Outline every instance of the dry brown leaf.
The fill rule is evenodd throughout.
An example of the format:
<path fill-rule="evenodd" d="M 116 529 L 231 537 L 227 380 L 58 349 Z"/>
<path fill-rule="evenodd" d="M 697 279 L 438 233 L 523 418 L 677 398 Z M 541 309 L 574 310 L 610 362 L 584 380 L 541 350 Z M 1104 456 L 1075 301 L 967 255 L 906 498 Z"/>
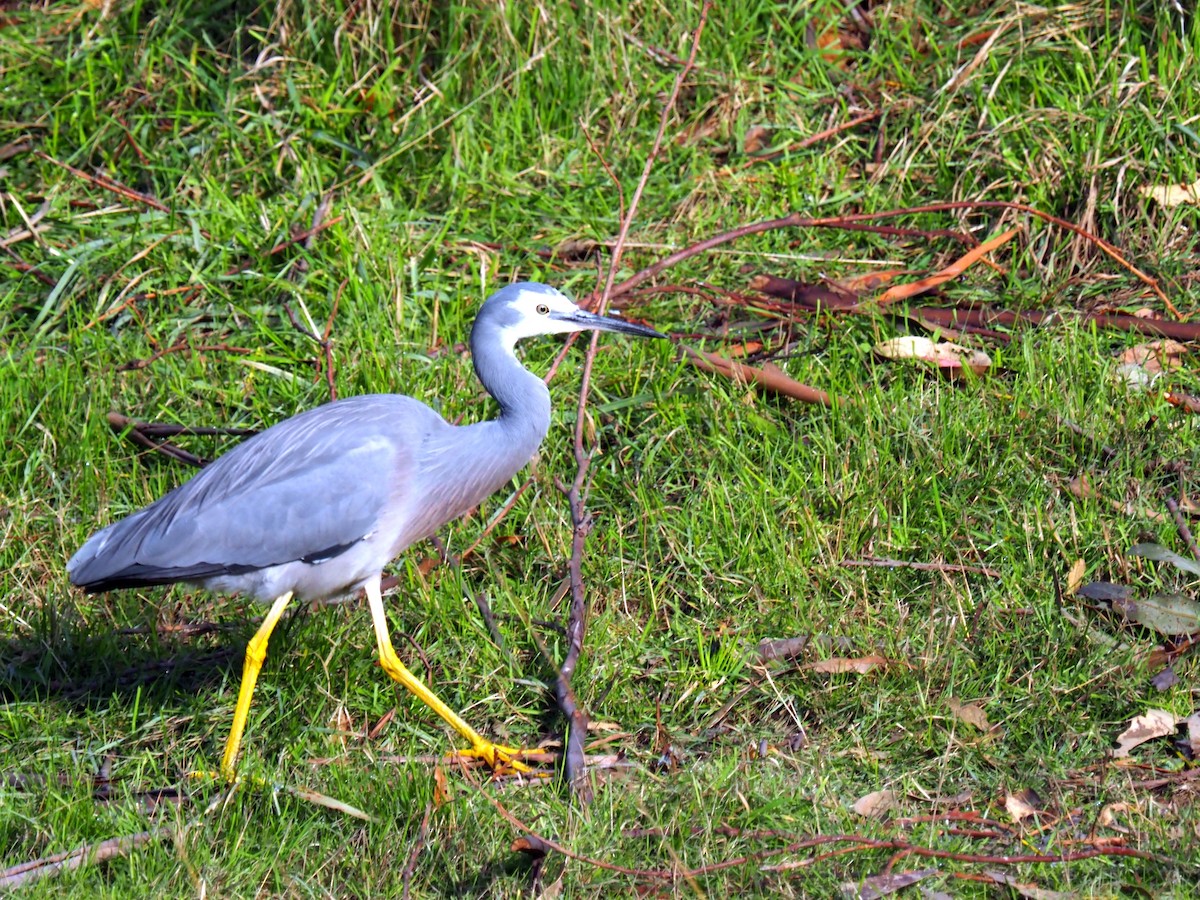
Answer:
<path fill-rule="evenodd" d="M 1127 812 L 1135 808 L 1126 802 L 1117 802 L 1104 805 L 1097 819 L 1097 826 L 1114 830 L 1124 833 L 1128 833 L 1129 829 L 1121 825 L 1117 818 L 1117 813 Z"/>
<path fill-rule="evenodd" d="M 949 697 L 947 703 L 954 716 L 965 723 L 970 725 L 985 733 L 992 730 L 992 726 L 989 722 L 985 711 L 975 702 L 963 703 L 953 697 Z"/>
<path fill-rule="evenodd" d="M 1115 757 L 1124 757 L 1129 755 L 1130 750 L 1150 740 L 1172 734 L 1180 720 L 1170 711 L 1159 709 L 1152 709 L 1145 714 L 1134 718 L 1127 729 L 1117 738 L 1118 747 L 1110 752 Z"/>
<path fill-rule="evenodd" d="M 982 257 L 1001 246 L 1018 233 L 1019 229 L 1013 228 L 992 238 L 970 251 L 954 263 L 940 271 L 915 282 L 891 287 L 880 296 L 878 301 L 881 305 L 919 295 L 925 293 L 942 284 L 959 276 Z"/>
<path fill-rule="evenodd" d="M 439 808 L 452 800 L 452 795 L 449 786 L 448 780 L 441 765 L 434 765 L 434 793 L 433 800 L 435 807 Z"/>
<path fill-rule="evenodd" d="M 896 270 L 871 271 L 834 282 L 837 286 L 849 293 L 857 295 L 880 289 L 897 276 L 911 274 L 910 270 L 900 269 Z"/>
<path fill-rule="evenodd" d="M 354 731 L 353 721 L 346 707 L 339 702 L 330 718 L 328 725 L 333 740 L 344 750 L 346 742 L 346 736 Z"/>
<path fill-rule="evenodd" d="M 868 794 L 858 799 L 852 806 L 852 810 L 858 815 L 869 818 L 880 818 L 898 805 L 898 798 L 894 791 L 888 790 L 880 790 Z"/>
<path fill-rule="evenodd" d="M 873 352 L 883 358 L 893 360 L 914 360 L 933 364 L 944 374 L 954 377 L 961 375 L 961 370 L 965 368 L 977 375 L 984 375 L 992 364 L 990 357 L 982 350 L 973 350 L 951 342 L 936 342 L 922 336 L 906 335 L 883 341 L 874 346 Z"/>
<path fill-rule="evenodd" d="M 1018 823 L 1025 819 L 1037 814 L 1042 807 L 1042 801 L 1036 792 L 1028 787 L 1014 794 L 1005 794 L 1005 807 L 1013 821 Z"/>
<path fill-rule="evenodd" d="M 1200 204 L 1200 180 L 1189 184 L 1146 185 L 1138 189 L 1138 193 L 1145 197 L 1153 200 L 1165 207 L 1170 208 L 1186 204 Z"/>
<path fill-rule="evenodd" d="M 1066 485 L 1070 493 L 1081 499 L 1094 499 L 1098 497 L 1098 493 L 1092 485 L 1087 473 L 1071 478 Z"/>
<path fill-rule="evenodd" d="M 1196 712 L 1189 716 L 1186 721 L 1188 733 L 1188 741 L 1192 754 L 1193 760 L 1200 759 L 1200 712 Z"/>
<path fill-rule="evenodd" d="M 1183 343 L 1168 339 L 1163 339 L 1146 342 L 1126 349 L 1118 357 L 1119 363 L 1140 366 L 1150 373 L 1156 373 L 1176 370 L 1183 365 L 1183 357 L 1189 350 Z"/>
<path fill-rule="evenodd" d="M 847 673 L 860 674 L 866 674 L 877 668 L 885 666 L 889 660 L 879 655 L 870 655 L 860 658 L 853 658 L 835 657 L 807 664 L 804 668 L 823 674 L 843 674 Z"/>
<path fill-rule="evenodd" d="M 749 156 L 758 153 L 767 147 L 770 143 L 771 130 L 763 125 L 754 125 L 748 129 L 744 137 L 743 152 Z"/>
<path fill-rule="evenodd" d="M 1067 588 L 1066 595 L 1072 595 L 1076 594 L 1081 586 L 1086 572 L 1086 566 L 1083 560 L 1080 558 L 1073 563 L 1068 573 Z"/>

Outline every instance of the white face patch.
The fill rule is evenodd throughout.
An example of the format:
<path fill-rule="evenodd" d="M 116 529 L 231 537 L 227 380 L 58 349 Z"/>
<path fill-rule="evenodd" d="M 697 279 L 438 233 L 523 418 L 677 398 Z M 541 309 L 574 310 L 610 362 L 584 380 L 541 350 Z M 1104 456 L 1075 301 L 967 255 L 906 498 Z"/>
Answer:
<path fill-rule="evenodd" d="M 584 330 L 585 326 L 577 326 L 553 315 L 568 315 L 578 312 L 579 308 L 564 295 L 556 291 L 521 290 L 509 305 L 519 316 L 519 320 L 500 330 L 500 338 L 508 348 L 521 339 L 541 335 L 565 333 Z"/>

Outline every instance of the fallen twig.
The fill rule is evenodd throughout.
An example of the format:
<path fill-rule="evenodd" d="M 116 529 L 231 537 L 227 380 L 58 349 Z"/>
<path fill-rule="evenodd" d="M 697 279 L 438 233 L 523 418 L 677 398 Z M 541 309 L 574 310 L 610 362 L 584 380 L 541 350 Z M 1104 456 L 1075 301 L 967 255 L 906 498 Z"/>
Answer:
<path fill-rule="evenodd" d="M 805 149 L 828 138 L 867 122 L 878 118 L 882 115 L 881 111 L 869 111 L 837 125 L 833 126 L 777 151 L 755 156 L 743 163 L 741 168 L 746 168 L 759 163 L 775 160 L 789 153 L 797 152 Z"/>
<path fill-rule="evenodd" d="M 170 212 L 170 208 L 162 202 L 151 196 L 128 187 L 106 176 L 90 174 L 52 157 L 43 151 L 34 149 L 33 155 L 66 170 L 77 177 L 124 198 L 152 208 L 160 212 L 166 213 Z"/>
<path fill-rule="evenodd" d="M 1002 573 L 997 570 L 985 567 L 959 564 L 897 560 L 869 556 L 858 559 L 842 559 L 839 564 L 844 567 L 872 567 L 895 568 L 909 568 L 917 570 L 983 575 L 992 578 L 1000 578 Z"/>
<path fill-rule="evenodd" d="M 1167 497 L 1164 502 L 1175 523 L 1179 536 L 1184 543 L 1193 559 L 1200 559 L 1200 549 L 1183 513 L 1178 504 L 1173 498 Z"/>
<path fill-rule="evenodd" d="M 1072 223 L 1025 204 L 1008 201 L 953 201 L 899 209 L 834 217 L 816 218 L 805 217 L 796 212 L 779 218 L 752 223 L 718 234 L 677 251 L 638 272 L 612 288 L 611 296 L 623 294 L 680 262 L 746 236 L 784 228 L 803 227 L 851 229 L 867 222 L 916 214 L 981 209 L 1009 209 L 1029 214 L 1070 231 L 1091 242 L 1153 291 L 1170 311 L 1180 319 L 1179 313 L 1160 287 L 1158 281 L 1127 261 L 1116 246 Z"/>
<path fill-rule="evenodd" d="M 792 379 L 772 364 L 756 367 L 726 359 L 717 354 L 701 350 L 695 350 L 681 345 L 682 352 L 692 364 L 706 371 L 722 374 L 737 381 L 756 384 L 771 391 L 808 403 L 832 407 L 835 401 L 823 391 L 803 384 Z M 836 402 L 840 405 L 852 405 L 852 400 L 839 398 Z"/>
<path fill-rule="evenodd" d="M 165 455 L 180 462 L 200 468 L 204 467 L 209 461 L 190 452 L 166 440 L 157 439 L 161 435 L 229 435 L 242 436 L 254 434 L 256 430 L 250 429 L 198 427 L 143 423 L 135 421 L 116 411 L 110 411 L 106 418 L 111 428 L 118 433 L 125 433 L 130 440 L 139 445 Z"/>
<path fill-rule="evenodd" d="M 92 864 L 127 855 L 133 851 L 153 841 L 169 837 L 171 832 L 166 826 L 130 835 L 112 838 L 93 844 L 84 844 L 73 850 L 55 854 L 32 861 L 11 866 L 0 872 L 0 890 L 15 888 L 44 877 L 78 869 L 87 864 Z"/>
<path fill-rule="evenodd" d="M 591 376 L 599 335 L 593 332 L 583 367 L 574 436 L 574 451 L 577 467 L 575 476 L 569 488 L 565 488 L 573 522 L 572 549 L 568 567 L 571 587 L 571 599 L 567 628 L 568 649 L 555 681 L 556 698 L 560 709 L 570 722 L 564 752 L 564 775 L 576 797 L 585 804 L 591 800 L 591 790 L 586 778 L 583 744 L 586 735 L 587 715 L 577 704 L 571 685 L 571 679 L 580 657 L 586 632 L 587 606 L 582 576 L 582 558 L 591 523 L 585 500 L 592 452 L 584 447 L 584 435 Z M 694 31 L 688 60 L 676 76 L 671 93 L 663 107 L 656 137 L 648 154 L 642 174 L 621 222 L 605 285 L 595 310 L 603 315 L 611 296 L 624 245 L 655 162 L 682 86 L 694 65 L 700 41 L 711 6 L 711 0 L 706 0 L 701 9 L 699 21 Z"/>
<path fill-rule="evenodd" d="M 407 900 L 411 895 L 411 880 L 421 851 L 424 847 L 428 832 L 433 807 L 433 803 L 427 803 L 416 839 L 415 839 L 402 875 L 402 900 Z"/>

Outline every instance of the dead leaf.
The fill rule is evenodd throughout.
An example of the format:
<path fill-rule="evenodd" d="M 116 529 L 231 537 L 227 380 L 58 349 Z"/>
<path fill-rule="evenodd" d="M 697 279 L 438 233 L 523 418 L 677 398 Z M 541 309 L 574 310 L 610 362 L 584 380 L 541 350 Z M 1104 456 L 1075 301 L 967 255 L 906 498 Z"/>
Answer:
<path fill-rule="evenodd" d="M 1179 678 L 1170 665 L 1169 665 L 1150 678 L 1150 685 L 1156 690 L 1160 691 L 1165 691 L 1179 683 Z"/>
<path fill-rule="evenodd" d="M 858 815 L 869 818 L 880 818 L 898 805 L 898 798 L 894 791 L 888 790 L 880 790 L 868 794 L 858 799 L 852 806 L 852 810 Z"/>
<path fill-rule="evenodd" d="M 1186 204 L 1200 204 L 1200 180 L 1189 184 L 1146 185 L 1138 189 L 1138 193 L 1142 196 L 1155 201 L 1164 207 L 1171 208 Z"/>
<path fill-rule="evenodd" d="M 927 869 L 893 872 L 868 877 L 859 881 L 845 882 L 838 886 L 842 896 L 856 900 L 874 900 L 894 893 L 939 873 L 937 868 L 927 868 Z"/>
<path fill-rule="evenodd" d="M 1043 802 L 1038 794 L 1030 788 L 1025 788 L 1015 794 L 1006 794 L 1005 801 L 1005 808 L 1014 822 L 1018 823 L 1025 819 L 1036 815 L 1043 806 Z"/>
<path fill-rule="evenodd" d="M 1187 727 L 1187 739 L 1192 755 L 1192 760 L 1200 759 L 1200 712 L 1196 712 L 1189 716 L 1186 721 Z"/>
<path fill-rule="evenodd" d="M 719 373 L 739 382 L 757 384 L 767 389 L 805 402 L 831 406 L 833 402 L 827 393 L 795 381 L 774 366 L 758 368 L 723 358 L 717 354 L 701 350 L 696 350 L 683 346 L 682 350 L 686 358 L 702 370 Z M 854 401 L 840 398 L 839 403 L 848 405 Z"/>
<path fill-rule="evenodd" d="M 959 276 L 982 257 L 1001 246 L 1018 233 L 1019 229 L 1013 228 L 992 238 L 970 251 L 961 258 L 941 271 L 915 282 L 891 287 L 880 296 L 877 302 L 881 305 L 908 298 L 927 292 L 940 285 Z"/>
<path fill-rule="evenodd" d="M 1148 741 L 1174 733 L 1179 720 L 1172 712 L 1160 709 L 1152 709 L 1145 714 L 1134 718 L 1127 729 L 1117 738 L 1118 747 L 1110 752 L 1112 756 L 1118 758 L 1128 756 L 1132 749 Z"/>
<path fill-rule="evenodd" d="M 440 808 L 452 800 L 452 795 L 449 787 L 448 780 L 441 765 L 434 765 L 434 791 L 433 802 L 436 808 Z"/>
<path fill-rule="evenodd" d="M 869 655 L 861 658 L 853 658 L 835 657 L 806 664 L 803 668 L 823 674 L 866 674 L 877 668 L 887 666 L 888 660 L 880 655 Z"/>
<path fill-rule="evenodd" d="M 1121 825 L 1116 817 L 1117 813 L 1130 811 L 1133 807 L 1127 802 L 1116 802 L 1105 805 L 1102 809 L 1097 819 L 1097 826 L 1114 830 L 1124 833 L 1128 833 L 1129 829 Z"/>
<path fill-rule="evenodd" d="M 1091 600 L 1108 602 L 1127 599 L 1132 596 L 1132 589 L 1128 586 L 1102 581 L 1098 581 L 1084 585 L 1078 589 L 1078 595 Z"/>
<path fill-rule="evenodd" d="M 984 375 L 992 365 L 989 355 L 981 350 L 973 350 L 951 342 L 935 342 L 927 337 L 908 335 L 883 341 L 875 345 L 872 352 L 883 358 L 893 360 L 913 360 L 933 364 L 944 374 L 954 377 L 961 375 L 963 369 L 968 369 L 976 375 Z"/>
<path fill-rule="evenodd" d="M 745 154 L 750 155 L 758 153 L 764 149 L 769 145 L 771 130 L 765 126 L 759 125 L 754 125 L 749 128 L 744 136 L 743 150 Z"/>
<path fill-rule="evenodd" d="M 1200 603 L 1178 593 L 1157 593 L 1144 600 L 1116 599 L 1112 600 L 1112 608 L 1127 620 L 1144 626 L 1164 635 L 1176 635 L 1200 632 Z"/>
<path fill-rule="evenodd" d="M 353 720 L 345 706 L 339 703 L 337 704 L 328 724 L 333 739 L 341 748 L 345 749 L 347 735 L 354 733 Z"/>
<path fill-rule="evenodd" d="M 872 271 L 842 279 L 837 280 L 836 284 L 848 293 L 858 295 L 879 289 L 897 276 L 911 274 L 910 270 L 899 269 L 896 270 Z"/>
<path fill-rule="evenodd" d="M 1170 563 L 1180 569 L 1194 575 L 1200 575 L 1200 562 L 1180 555 L 1158 544 L 1150 542 L 1144 542 L 1133 545 L 1128 552 L 1132 556 L 1142 557 L 1156 561 Z"/>
<path fill-rule="evenodd" d="M 1150 373 L 1157 373 L 1176 370 L 1183 365 L 1183 355 L 1188 352 L 1188 347 L 1177 341 L 1166 339 L 1150 341 L 1128 348 L 1122 352 L 1118 358 L 1121 363 L 1140 366 Z"/>
<path fill-rule="evenodd" d="M 791 638 L 764 639 L 756 646 L 760 658 L 764 661 L 779 659 L 791 659 L 801 655 L 810 642 L 809 634 Z"/>
<path fill-rule="evenodd" d="M 984 710 L 976 703 L 963 703 L 951 696 L 947 702 L 952 713 L 960 720 L 972 726 L 985 733 L 991 731 L 992 727 Z"/>
<path fill-rule="evenodd" d="M 1080 499 L 1095 499 L 1098 495 L 1087 474 L 1083 474 L 1072 478 L 1068 481 L 1067 486 L 1068 491 Z"/>
<path fill-rule="evenodd" d="M 1086 565 L 1081 558 L 1075 561 L 1069 570 L 1067 584 L 1067 595 L 1074 595 L 1080 588 L 1083 582 L 1083 578 L 1086 572 Z"/>

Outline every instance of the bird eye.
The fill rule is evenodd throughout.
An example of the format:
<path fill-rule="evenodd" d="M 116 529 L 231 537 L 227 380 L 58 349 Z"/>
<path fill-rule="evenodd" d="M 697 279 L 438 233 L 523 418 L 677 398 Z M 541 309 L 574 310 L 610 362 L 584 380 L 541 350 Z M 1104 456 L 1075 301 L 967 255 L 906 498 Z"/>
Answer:
<path fill-rule="evenodd" d="M 536 307 L 536 312 L 540 315 L 548 315 L 550 311 L 548 305 L 544 304 L 538 304 Z"/>

